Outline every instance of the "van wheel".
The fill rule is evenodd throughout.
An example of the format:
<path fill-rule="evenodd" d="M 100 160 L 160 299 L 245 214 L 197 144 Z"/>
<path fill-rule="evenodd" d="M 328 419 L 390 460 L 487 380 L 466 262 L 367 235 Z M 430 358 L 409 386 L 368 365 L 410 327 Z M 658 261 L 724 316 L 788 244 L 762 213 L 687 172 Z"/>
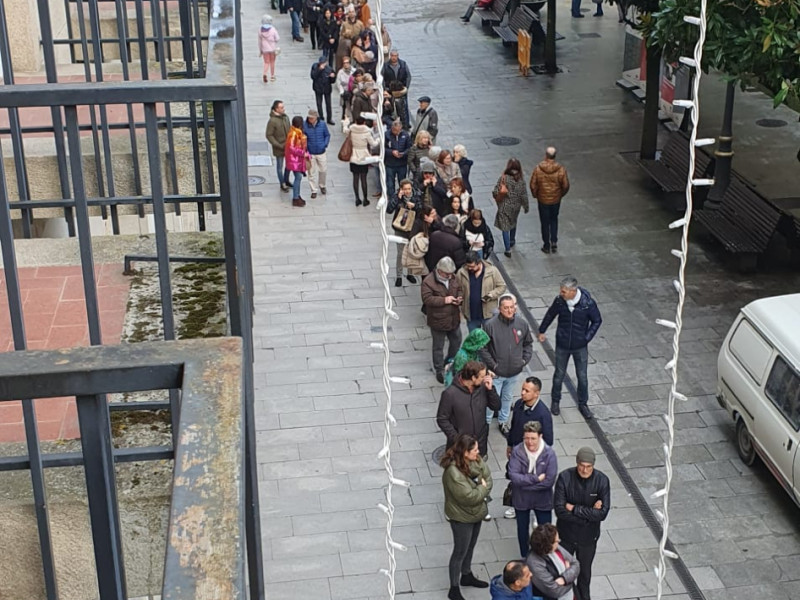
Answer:
<path fill-rule="evenodd" d="M 756 453 L 747 427 L 741 417 L 737 422 L 736 428 L 737 446 L 738 455 L 744 464 L 751 467 L 755 461 Z"/>

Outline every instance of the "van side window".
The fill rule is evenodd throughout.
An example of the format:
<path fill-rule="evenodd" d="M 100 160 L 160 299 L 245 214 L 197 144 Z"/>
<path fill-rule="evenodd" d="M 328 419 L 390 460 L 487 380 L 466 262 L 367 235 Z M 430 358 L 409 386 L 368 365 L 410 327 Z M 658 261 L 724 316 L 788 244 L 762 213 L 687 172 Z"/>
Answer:
<path fill-rule="evenodd" d="M 742 319 L 737 326 L 735 331 L 729 342 L 729 347 L 732 354 L 748 373 L 756 383 L 761 384 L 765 375 L 768 364 L 772 354 L 772 347 L 746 319 Z"/>
<path fill-rule="evenodd" d="M 777 356 L 772 368 L 765 388 L 766 394 L 777 408 L 789 422 L 796 431 L 800 430 L 800 376 L 791 369 L 781 356 Z"/>

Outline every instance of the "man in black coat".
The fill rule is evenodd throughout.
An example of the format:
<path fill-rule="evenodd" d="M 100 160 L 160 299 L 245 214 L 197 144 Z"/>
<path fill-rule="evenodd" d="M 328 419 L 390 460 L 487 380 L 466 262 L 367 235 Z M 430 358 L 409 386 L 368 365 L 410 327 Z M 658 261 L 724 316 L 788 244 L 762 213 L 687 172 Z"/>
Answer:
<path fill-rule="evenodd" d="M 425 257 L 426 264 L 431 272 L 441 258 L 448 256 L 455 262 L 456 269 L 460 269 L 466 262 L 466 255 L 460 238 L 456 231 L 459 224 L 458 216 L 453 214 L 444 216 L 442 223 L 442 227 L 439 231 L 434 231 L 430 236 L 428 252 Z"/>
<path fill-rule="evenodd" d="M 406 61 L 399 59 L 399 55 L 398 50 L 394 49 L 390 51 L 389 61 L 385 63 L 382 72 L 385 88 L 388 89 L 389 85 L 392 81 L 399 81 L 407 90 L 410 86 L 411 78 L 411 73 Z"/>
<path fill-rule="evenodd" d="M 575 556 L 580 564 L 580 572 L 577 582 L 577 597 L 581 600 L 591 600 L 590 593 L 591 569 L 600 533 L 600 523 L 606 519 L 611 505 L 609 478 L 594 467 L 595 461 L 595 453 L 589 446 L 578 449 L 575 467 L 564 470 L 557 479 L 554 495 L 554 508 L 557 519 L 556 524 L 563 547 Z"/>
<path fill-rule="evenodd" d="M 540 325 L 538 339 L 543 343 L 546 339 L 545 332 L 554 319 L 558 318 L 555 349 L 555 368 L 551 398 L 551 413 L 557 416 L 560 412 L 561 390 L 569 359 L 573 357 L 578 383 L 578 409 L 585 419 L 590 419 L 593 415 L 588 406 L 588 344 L 599 330 L 602 320 L 597 304 L 586 289 L 579 287 L 576 279 L 570 276 L 563 279 L 560 288 L 560 294 L 555 299 L 545 315 Z"/>
<path fill-rule="evenodd" d="M 332 69 L 327 62 L 327 56 L 323 55 L 312 65 L 310 74 L 312 81 L 312 86 L 316 99 L 317 110 L 321 119 L 326 120 L 322 102 L 324 97 L 327 112 L 327 122 L 333 125 L 332 107 L 331 103 L 332 83 L 336 76 Z"/>
<path fill-rule="evenodd" d="M 500 406 L 500 398 L 493 386 L 493 381 L 484 364 L 477 361 L 468 361 L 454 379 L 453 383 L 441 393 L 436 420 L 439 427 L 447 438 L 447 447 L 452 446 L 459 434 L 471 434 L 477 438 L 481 456 L 487 456 L 489 428 L 485 421 L 485 413 L 487 409 L 498 410 Z"/>

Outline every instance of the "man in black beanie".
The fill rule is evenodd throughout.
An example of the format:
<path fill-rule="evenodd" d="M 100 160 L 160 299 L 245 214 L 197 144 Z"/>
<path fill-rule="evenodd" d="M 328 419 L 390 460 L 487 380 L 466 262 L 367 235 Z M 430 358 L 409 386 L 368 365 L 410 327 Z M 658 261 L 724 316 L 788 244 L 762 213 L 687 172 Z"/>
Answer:
<path fill-rule="evenodd" d="M 577 582 L 578 599 L 583 600 L 591 600 L 590 591 L 591 569 L 600 533 L 600 522 L 606 519 L 610 508 L 610 484 L 607 476 L 594 468 L 596 457 L 594 451 L 588 447 L 583 447 L 578 450 L 576 457 L 576 466 L 565 470 L 560 474 L 555 485 L 554 500 L 554 508 L 557 519 L 557 526 L 562 546 L 576 557 L 580 564 L 580 572 Z"/>

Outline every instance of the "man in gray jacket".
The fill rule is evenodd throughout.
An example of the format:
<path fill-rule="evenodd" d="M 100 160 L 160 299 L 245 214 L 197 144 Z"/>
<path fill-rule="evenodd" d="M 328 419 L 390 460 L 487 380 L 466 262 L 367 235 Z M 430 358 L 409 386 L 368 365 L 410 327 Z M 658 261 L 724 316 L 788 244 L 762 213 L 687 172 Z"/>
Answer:
<path fill-rule="evenodd" d="M 495 376 L 494 383 L 501 397 L 501 408 L 498 415 L 498 424 L 500 431 L 504 433 L 504 425 L 508 418 L 511 404 L 514 396 L 520 388 L 521 381 L 520 374 L 533 356 L 533 337 L 528 323 L 516 315 L 517 303 L 515 296 L 509 293 L 505 293 L 499 297 L 499 313 L 487 321 L 483 327 L 490 338 L 489 344 L 479 351 L 479 357 Z M 487 410 L 486 421 L 490 424 L 493 416 L 492 412 Z"/>

